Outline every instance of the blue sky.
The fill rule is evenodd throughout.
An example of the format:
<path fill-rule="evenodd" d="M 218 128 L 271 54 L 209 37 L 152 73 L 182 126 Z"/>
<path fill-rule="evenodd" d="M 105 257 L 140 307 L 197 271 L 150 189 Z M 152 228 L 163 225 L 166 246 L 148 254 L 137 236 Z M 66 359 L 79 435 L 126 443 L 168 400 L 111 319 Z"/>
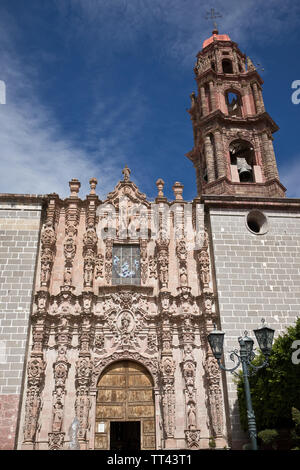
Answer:
<path fill-rule="evenodd" d="M 295 1 L 253 0 L 240 1 L 229 0 L 225 3 L 217 0 L 212 5 L 195 0 L 0 0 L 0 79 L 6 83 L 6 105 L 0 105 L 0 192 L 42 194 L 56 192 L 62 197 L 69 195 L 68 180 L 78 178 L 81 182 L 80 197 L 84 198 L 89 191 L 89 178 L 95 176 L 98 180 L 97 194 L 103 199 L 122 177 L 122 168 L 127 164 L 132 170 L 131 177 L 151 200 L 156 196 L 156 180 L 161 177 L 165 182 L 165 194 L 173 200 L 172 184 L 177 180 L 184 184 L 184 198 L 189 201 L 196 196 L 195 170 L 185 154 L 193 148 L 193 133 L 189 115 L 186 111 L 190 105 L 189 94 L 196 89 L 193 69 L 197 52 L 202 48 L 203 41 L 211 35 L 212 24 L 204 18 L 211 6 L 224 15 L 219 22 L 219 33 L 227 33 L 253 61 L 263 65 L 264 95 L 266 109 L 281 129 L 274 135 L 274 144 L 281 180 L 287 186 L 289 197 L 299 197 L 300 153 L 299 135 L 300 106 L 292 103 L 292 82 L 300 79 L 300 3 Z"/>

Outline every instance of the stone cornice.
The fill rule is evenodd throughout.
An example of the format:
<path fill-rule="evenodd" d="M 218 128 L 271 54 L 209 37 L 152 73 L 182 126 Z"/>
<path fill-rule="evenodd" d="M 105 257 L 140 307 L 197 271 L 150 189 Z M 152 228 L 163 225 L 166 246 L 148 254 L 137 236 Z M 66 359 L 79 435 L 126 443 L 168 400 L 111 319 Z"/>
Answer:
<path fill-rule="evenodd" d="M 205 206 L 207 208 L 215 207 L 224 208 L 232 208 L 236 209 L 241 208 L 249 208 L 258 207 L 266 209 L 272 209 L 297 212 L 300 212 L 300 199 L 292 198 L 261 197 L 247 196 L 217 195 L 205 195 L 205 194 L 201 196 L 201 201 Z"/>

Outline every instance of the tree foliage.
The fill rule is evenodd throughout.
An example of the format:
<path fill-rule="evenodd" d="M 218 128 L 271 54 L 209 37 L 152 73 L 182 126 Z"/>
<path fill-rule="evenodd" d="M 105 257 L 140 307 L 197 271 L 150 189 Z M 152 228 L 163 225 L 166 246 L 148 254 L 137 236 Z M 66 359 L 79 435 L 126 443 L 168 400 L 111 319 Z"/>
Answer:
<path fill-rule="evenodd" d="M 293 428 L 294 424 L 292 414 L 292 407 L 300 409 L 300 364 L 294 364 L 292 361 L 292 345 L 295 340 L 300 340 L 300 318 L 298 318 L 295 325 L 288 327 L 286 333 L 279 336 L 274 342 L 268 366 L 259 370 L 249 378 L 253 406 L 256 418 L 257 430 L 272 429 Z M 237 381 L 239 409 L 242 428 L 246 431 L 248 427 L 243 378 L 241 373 Z M 263 355 L 260 351 L 253 363 L 255 366 L 260 364 L 265 360 Z"/>

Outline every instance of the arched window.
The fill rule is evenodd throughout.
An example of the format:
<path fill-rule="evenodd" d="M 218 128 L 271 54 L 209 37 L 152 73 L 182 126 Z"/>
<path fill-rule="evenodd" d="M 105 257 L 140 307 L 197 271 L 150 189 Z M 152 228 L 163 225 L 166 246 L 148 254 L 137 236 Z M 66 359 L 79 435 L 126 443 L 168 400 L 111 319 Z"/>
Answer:
<path fill-rule="evenodd" d="M 230 91 L 226 92 L 225 98 L 229 115 L 235 117 L 242 117 L 243 113 L 242 112 L 242 100 L 240 95 L 234 92 Z"/>
<path fill-rule="evenodd" d="M 222 67 L 223 73 L 228 74 L 233 74 L 233 70 L 232 63 L 230 59 L 223 59 L 222 62 Z"/>
<path fill-rule="evenodd" d="M 253 147 L 250 142 L 241 139 L 237 139 L 231 143 L 229 147 L 231 163 L 231 166 L 236 167 L 235 171 L 237 171 L 238 177 L 240 182 L 245 182 L 249 183 L 254 181 L 253 170 L 253 166 L 255 163 L 255 156 Z"/>

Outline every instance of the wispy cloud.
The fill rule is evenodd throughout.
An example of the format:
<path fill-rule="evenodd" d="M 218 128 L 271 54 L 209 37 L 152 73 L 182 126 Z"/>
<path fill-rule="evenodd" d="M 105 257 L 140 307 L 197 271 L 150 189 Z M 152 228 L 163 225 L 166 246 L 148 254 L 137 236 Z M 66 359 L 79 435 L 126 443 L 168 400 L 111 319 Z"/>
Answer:
<path fill-rule="evenodd" d="M 5 40 L 6 47 L 0 56 L 1 68 L 2 69 L 0 79 L 5 78 L 7 93 L 6 105 L 0 105 L 0 160 L 1 164 L 0 181 L 0 192 L 46 194 L 54 191 L 64 197 L 69 194 L 68 181 L 75 176 L 83 183 L 80 193 L 82 197 L 89 192 L 88 182 L 91 176 L 96 176 L 99 182 L 98 193 L 102 198 L 112 189 L 120 177 L 128 149 L 144 115 L 142 93 L 135 87 L 116 103 L 112 98 L 108 99 L 98 92 L 97 103 L 91 110 L 88 120 L 84 122 L 86 139 L 81 142 L 74 136 L 67 134 L 51 108 L 40 101 L 38 97 L 39 82 L 35 69 L 27 65 L 17 54 L 10 34 L 14 27 L 13 21 L 8 27 L 2 29 L 1 37 Z M 132 102 L 137 104 L 134 108 Z"/>
<path fill-rule="evenodd" d="M 299 186 L 300 164 L 300 155 L 290 160 L 289 164 L 284 166 L 280 171 L 280 179 L 283 184 L 287 189 L 287 196 L 289 197 L 300 198 Z"/>
<path fill-rule="evenodd" d="M 92 34 L 100 38 L 110 37 L 111 49 L 126 47 L 131 43 L 137 44 L 138 37 L 147 36 L 153 47 L 157 48 L 162 58 L 176 59 L 183 63 L 190 63 L 201 46 L 204 37 L 209 35 L 212 29 L 212 22 L 205 19 L 206 14 L 211 8 L 197 0 L 69 0 L 57 0 L 57 5 L 61 14 L 65 19 L 76 18 L 72 23 L 79 34 Z M 276 0 L 229 0 L 225 2 L 221 0 L 214 0 L 214 8 L 222 14 L 222 18 L 218 20 L 220 31 L 229 33 L 233 41 L 242 42 L 244 46 L 253 40 L 271 44 L 276 42 L 279 34 L 291 34 L 298 26 L 298 19 L 300 11 L 300 5 L 293 0 L 280 1 Z"/>

